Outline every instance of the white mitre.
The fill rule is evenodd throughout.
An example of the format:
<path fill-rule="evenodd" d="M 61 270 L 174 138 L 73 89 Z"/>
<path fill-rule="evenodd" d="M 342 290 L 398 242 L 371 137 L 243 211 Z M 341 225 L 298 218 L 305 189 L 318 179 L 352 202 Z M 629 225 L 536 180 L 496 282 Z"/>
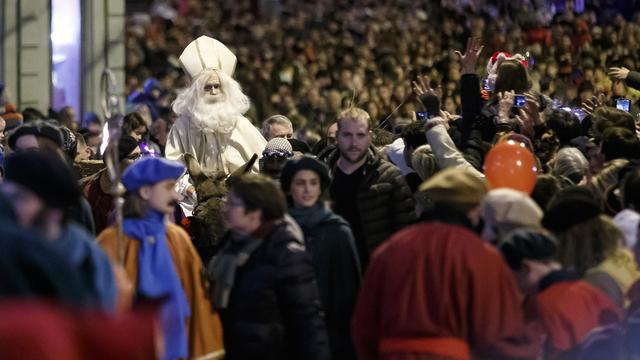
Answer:
<path fill-rule="evenodd" d="M 237 61 L 236 56 L 221 42 L 213 38 L 203 35 L 190 43 L 184 50 L 179 58 L 181 64 L 186 73 L 193 79 L 197 77 L 202 71 L 209 69 L 220 70 L 230 76 L 234 73 Z"/>

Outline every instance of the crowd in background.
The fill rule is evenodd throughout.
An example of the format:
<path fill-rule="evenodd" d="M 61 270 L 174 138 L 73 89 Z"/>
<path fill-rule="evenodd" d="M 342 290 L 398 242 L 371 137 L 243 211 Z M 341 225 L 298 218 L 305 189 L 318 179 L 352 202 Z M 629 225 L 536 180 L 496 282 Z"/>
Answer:
<path fill-rule="evenodd" d="M 453 50 L 463 51 L 468 36 L 480 37 L 485 47 L 479 62 L 479 71 L 495 51 L 527 54 L 533 88 L 564 104 L 579 107 L 582 101 L 597 93 L 603 93 L 610 97 L 625 97 L 627 91 L 620 82 L 614 83 L 606 76 L 608 67 L 619 66 L 636 69 L 640 55 L 635 50 L 640 42 L 640 19 L 636 14 L 612 7 L 606 2 L 587 2 L 581 13 L 574 13 L 570 5 L 565 9 L 551 6 L 549 1 L 488 2 L 424 1 L 329 1 L 291 2 L 274 7 L 278 2 L 237 1 L 233 2 L 185 2 L 170 13 L 158 1 L 151 14 L 132 14 L 127 20 L 127 93 L 140 89 L 146 78 L 157 77 L 166 93 L 160 106 L 167 106 L 175 94 L 187 82 L 177 60 L 182 49 L 198 34 L 213 36 L 229 46 L 238 56 L 237 79 L 251 98 L 253 107 L 249 116 L 256 124 L 274 114 L 282 114 L 291 118 L 297 130 L 317 133 L 347 105 L 354 104 L 368 111 L 373 119 L 390 130 L 399 119 L 410 119 L 415 109 L 411 101 L 411 80 L 421 73 L 443 87 L 443 109 L 452 114 L 460 111 L 460 67 Z M 630 93 L 631 98 L 637 99 L 638 93 Z"/>

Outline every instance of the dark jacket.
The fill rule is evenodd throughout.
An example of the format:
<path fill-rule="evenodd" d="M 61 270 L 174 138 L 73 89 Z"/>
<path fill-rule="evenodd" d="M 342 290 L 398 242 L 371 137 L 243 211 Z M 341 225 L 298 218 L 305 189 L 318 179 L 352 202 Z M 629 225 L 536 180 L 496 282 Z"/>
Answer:
<path fill-rule="evenodd" d="M 325 324 L 310 256 L 305 250 L 300 234 L 284 221 L 272 223 L 273 228 L 267 230 L 262 244 L 253 252 L 246 263 L 237 269 L 227 308 L 219 311 L 223 325 L 226 359 L 232 360 L 239 359 L 330 359 L 330 353 Z M 228 237 L 222 240 L 229 243 L 220 252 L 233 252 L 238 251 L 236 243 L 228 241 Z"/>
<path fill-rule="evenodd" d="M 290 209 L 291 216 L 298 222 L 304 233 L 306 249 L 311 255 L 320 293 L 326 316 L 327 329 L 331 347 L 332 359 L 356 359 L 355 353 L 350 338 L 350 321 L 361 279 L 360 266 L 354 240 L 349 224 L 341 217 L 332 212 L 323 204 L 319 201 L 314 207 L 301 209 L 297 208 Z"/>
<path fill-rule="evenodd" d="M 639 90 L 640 90 L 640 72 L 632 71 L 630 71 L 625 81 L 626 85 L 634 89 Z"/>
<path fill-rule="evenodd" d="M 397 231 L 412 223 L 416 220 L 414 199 L 404 177 L 399 169 L 392 164 L 382 159 L 374 148 L 370 148 L 364 167 L 364 177 L 358 188 L 357 203 L 367 254 L 360 259 L 365 266 L 369 255 L 373 252 L 375 248 Z M 336 148 L 327 158 L 327 162 L 333 174 L 335 174 L 338 159 L 340 155 Z M 341 186 L 333 181 L 332 186 Z"/>

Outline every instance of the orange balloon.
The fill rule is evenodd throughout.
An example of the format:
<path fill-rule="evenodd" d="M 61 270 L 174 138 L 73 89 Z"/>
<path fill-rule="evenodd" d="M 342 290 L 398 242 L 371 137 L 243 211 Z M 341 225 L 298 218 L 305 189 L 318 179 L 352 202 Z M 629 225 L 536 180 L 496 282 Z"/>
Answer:
<path fill-rule="evenodd" d="M 535 186 L 537 175 L 537 163 L 533 154 L 526 147 L 524 143 L 512 140 L 507 140 L 499 143 L 492 148 L 488 153 L 484 162 L 484 173 L 488 181 L 490 189 L 502 188 L 505 187 L 524 192 L 530 194 Z"/>

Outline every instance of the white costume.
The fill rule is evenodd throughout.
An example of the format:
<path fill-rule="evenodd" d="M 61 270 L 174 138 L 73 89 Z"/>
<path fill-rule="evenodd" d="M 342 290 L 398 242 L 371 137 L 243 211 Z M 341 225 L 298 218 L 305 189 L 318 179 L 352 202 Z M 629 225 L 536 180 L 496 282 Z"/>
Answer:
<path fill-rule="evenodd" d="M 266 141 L 258 129 L 243 115 L 249 109 L 249 100 L 242 92 L 239 85 L 232 77 L 236 63 L 236 57 L 223 43 L 206 36 L 201 36 L 187 46 L 180 57 L 181 64 L 192 80 L 192 84 L 185 90 L 179 94 L 173 105 L 173 110 L 179 116 L 169 132 L 165 152 L 166 158 L 173 160 L 182 160 L 185 153 L 192 154 L 206 172 L 222 171 L 229 174 L 246 163 L 255 153 L 260 156 L 266 145 Z M 178 191 L 184 195 L 190 183 L 184 176 L 179 183 Z M 190 208 L 189 203 L 193 204 L 195 199 L 184 198 L 183 210 L 190 216 Z M 254 170 L 258 171 L 257 161 Z"/>
<path fill-rule="evenodd" d="M 181 160 L 184 153 L 191 153 L 198 161 L 204 171 L 223 171 L 228 174 L 242 166 L 255 154 L 261 155 L 266 145 L 266 140 L 247 118 L 242 117 L 238 119 L 235 129 L 229 134 L 217 133 L 209 129 L 203 129 L 186 117 L 180 117 L 171 128 L 166 145 L 165 156 L 172 160 Z M 258 172 L 257 161 L 254 169 Z"/>

